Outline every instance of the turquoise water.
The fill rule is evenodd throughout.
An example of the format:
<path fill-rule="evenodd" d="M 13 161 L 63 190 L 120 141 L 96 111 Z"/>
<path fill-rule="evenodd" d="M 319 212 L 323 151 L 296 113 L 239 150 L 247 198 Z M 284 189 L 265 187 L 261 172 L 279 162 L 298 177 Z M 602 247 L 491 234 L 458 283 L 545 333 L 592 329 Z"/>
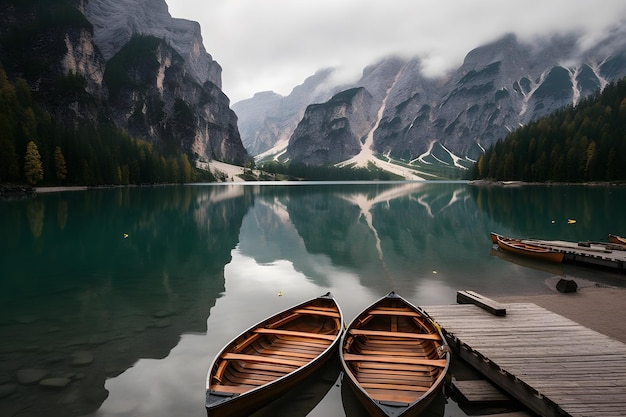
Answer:
<path fill-rule="evenodd" d="M 414 183 L 368 184 L 301 183 L 272 185 L 256 184 L 232 184 L 108 189 L 40 194 L 33 200 L 0 202 L 0 416 L 140 416 L 206 416 L 203 406 L 206 372 L 213 357 L 235 334 L 273 313 L 329 291 L 339 300 L 347 321 L 378 298 L 393 289 L 417 305 L 453 304 L 458 289 L 471 289 L 488 295 L 548 292 L 545 280 L 556 275 L 575 276 L 611 285 L 626 286 L 625 275 L 600 270 L 525 261 L 493 251 L 489 231 L 511 236 L 567 240 L 606 240 L 609 233 L 626 235 L 626 187 L 574 186 L 479 187 L 461 183 Z M 280 401 L 258 412 L 256 416 L 338 416 L 362 415 L 353 397 L 342 388 L 339 365 L 332 361 L 315 379 Z M 455 403 L 443 397 L 433 408 L 432 415 L 464 416 Z M 42 387 L 37 381 L 53 378 L 63 387 Z M 36 382 L 27 381 L 38 370 Z"/>

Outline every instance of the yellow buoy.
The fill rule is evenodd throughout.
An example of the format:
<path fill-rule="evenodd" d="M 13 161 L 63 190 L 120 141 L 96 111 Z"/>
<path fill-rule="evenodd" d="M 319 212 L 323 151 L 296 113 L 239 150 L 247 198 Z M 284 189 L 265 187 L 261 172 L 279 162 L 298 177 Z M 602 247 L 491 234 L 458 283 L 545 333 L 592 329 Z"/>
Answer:
<path fill-rule="evenodd" d="M 123 236 L 124 239 L 126 239 L 130 236 L 126 233 L 124 233 Z"/>
<path fill-rule="evenodd" d="M 279 290 L 278 295 L 279 297 L 283 295 L 281 290 L 280 292 Z"/>

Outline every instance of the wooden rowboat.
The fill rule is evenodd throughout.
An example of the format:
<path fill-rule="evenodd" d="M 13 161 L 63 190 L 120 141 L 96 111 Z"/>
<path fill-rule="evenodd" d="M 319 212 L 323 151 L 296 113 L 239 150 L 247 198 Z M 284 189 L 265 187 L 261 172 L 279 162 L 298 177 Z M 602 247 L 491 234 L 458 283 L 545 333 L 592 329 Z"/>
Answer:
<path fill-rule="evenodd" d="M 490 235 L 492 242 L 492 243 L 497 245 L 498 241 L 498 238 L 500 238 L 504 236 L 494 233 L 496 232 L 491 232 Z"/>
<path fill-rule="evenodd" d="M 551 249 L 534 244 L 530 241 L 505 237 L 491 232 L 491 241 L 496 243 L 500 249 L 512 253 L 536 259 L 558 263 L 563 261 L 565 254 L 564 252 Z"/>
<path fill-rule="evenodd" d="M 223 348 L 216 357 L 211 365 L 207 379 L 206 402 L 207 415 L 211 417 L 236 416 L 245 416 L 275 399 L 312 374 L 337 350 L 344 327 L 342 313 L 332 294 L 328 293 L 288 309 L 269 318 L 246 330 Z"/>
<path fill-rule="evenodd" d="M 448 347 L 438 327 L 423 310 L 414 306 L 392 291 L 357 316 L 351 323 L 342 337 L 340 353 L 340 358 L 344 372 L 343 383 L 349 384 L 358 399 L 372 416 L 415 416 L 424 410 L 442 388 L 450 362 L 450 355 Z"/>
<path fill-rule="evenodd" d="M 626 245 L 626 238 L 617 235 L 609 234 L 609 241 L 612 243 L 624 245 Z"/>

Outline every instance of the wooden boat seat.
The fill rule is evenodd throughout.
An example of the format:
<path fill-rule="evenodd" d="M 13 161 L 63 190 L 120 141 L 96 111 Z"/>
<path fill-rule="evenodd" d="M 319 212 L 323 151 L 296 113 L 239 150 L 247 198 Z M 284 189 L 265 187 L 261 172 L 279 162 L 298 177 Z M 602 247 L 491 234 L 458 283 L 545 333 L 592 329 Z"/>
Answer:
<path fill-rule="evenodd" d="M 358 365 L 359 372 L 383 373 L 388 376 L 390 373 L 397 374 L 403 372 L 410 374 L 417 374 L 429 376 L 438 374 L 439 370 L 435 367 L 424 365 L 409 365 L 405 363 L 399 364 L 376 362 L 360 362 Z"/>
<path fill-rule="evenodd" d="M 439 360 L 404 357 L 373 355 L 364 355 L 345 353 L 343 356 L 345 361 L 350 362 L 377 362 L 399 364 L 424 365 L 445 368 L 447 362 L 445 359 Z"/>
<path fill-rule="evenodd" d="M 414 391 L 423 392 L 427 391 L 431 387 L 427 387 L 416 385 L 402 385 L 394 384 L 372 383 L 361 383 L 361 386 L 365 389 L 384 389 L 388 390 L 409 391 Z"/>
<path fill-rule="evenodd" d="M 407 406 L 411 403 L 416 400 L 416 396 L 403 395 L 396 392 L 398 391 L 391 391 L 387 392 L 375 392 L 369 393 L 374 400 L 386 403 L 391 403 L 397 406 Z"/>
<path fill-rule="evenodd" d="M 414 357 L 425 358 L 424 353 L 422 352 L 407 351 L 383 350 L 377 350 L 367 347 L 359 350 L 358 354 L 370 356 L 389 356 L 396 357 L 409 358 Z"/>
<path fill-rule="evenodd" d="M 274 322 L 269 325 L 272 328 L 276 328 L 281 326 L 299 317 L 301 315 L 291 312 L 292 313 L 283 318 Z"/>
<path fill-rule="evenodd" d="M 404 306 L 396 306 L 396 307 L 384 305 L 379 305 L 381 306 L 376 307 L 376 310 L 393 311 L 413 311 L 410 307 Z"/>
<path fill-rule="evenodd" d="M 274 374 L 278 373 L 285 374 L 292 372 L 294 370 L 293 366 L 285 365 L 280 365 L 273 363 L 257 363 L 247 362 L 245 365 L 245 369 L 248 373 L 252 372 L 265 373 L 269 372 Z M 241 365 L 235 365 L 233 369 L 241 369 Z"/>
<path fill-rule="evenodd" d="M 214 391 L 227 393 L 238 394 L 244 393 L 255 387 L 238 385 L 238 386 L 218 384 L 210 384 L 210 391 Z"/>
<path fill-rule="evenodd" d="M 407 310 L 402 310 L 380 309 L 374 309 L 369 311 L 368 310 L 368 314 L 373 315 L 380 315 L 397 316 L 418 317 L 422 317 L 418 312 Z"/>
<path fill-rule="evenodd" d="M 410 333 L 400 332 L 384 331 L 372 330 L 354 329 L 350 329 L 350 334 L 357 336 L 357 335 L 389 337 L 400 338 L 421 339 L 438 341 L 442 338 L 437 334 L 432 334 Z"/>
<path fill-rule="evenodd" d="M 226 353 L 221 357 L 225 360 L 239 360 L 255 362 L 266 363 L 272 363 L 284 365 L 289 365 L 299 367 L 306 365 L 309 362 L 305 360 L 299 360 L 287 359 L 272 357 L 244 354 L 230 353 Z"/>
<path fill-rule="evenodd" d="M 412 372 L 396 373 L 384 372 L 380 370 L 375 370 L 359 369 L 356 375 L 361 384 L 366 383 L 370 383 L 406 385 L 418 385 L 424 387 L 431 387 L 436 377 L 422 373 Z"/>
<path fill-rule="evenodd" d="M 313 333 L 296 331 L 277 329 L 258 328 L 253 330 L 255 333 L 264 334 L 278 335 L 289 336 L 301 337 L 305 338 L 322 339 L 330 341 L 334 341 L 337 337 L 336 335 L 330 335 Z"/>
<path fill-rule="evenodd" d="M 305 308 L 301 309 L 298 309 L 294 310 L 294 313 L 303 314 L 315 315 L 320 316 L 325 316 L 335 318 L 339 318 L 340 316 L 339 312 L 333 311 L 329 311 L 321 310 L 310 308 Z"/>

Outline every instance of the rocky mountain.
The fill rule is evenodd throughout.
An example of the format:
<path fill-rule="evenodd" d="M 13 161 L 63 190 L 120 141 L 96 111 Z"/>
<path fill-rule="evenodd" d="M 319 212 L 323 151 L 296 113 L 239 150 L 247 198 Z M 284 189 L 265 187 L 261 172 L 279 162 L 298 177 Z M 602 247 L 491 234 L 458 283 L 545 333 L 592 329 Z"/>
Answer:
<path fill-rule="evenodd" d="M 339 163 L 360 151 L 363 139 L 371 129 L 371 125 L 375 116 L 374 97 L 363 87 L 344 91 L 325 103 L 310 105 L 294 132 L 287 148 L 287 153 L 292 161 L 312 165 L 322 165 Z"/>
<path fill-rule="evenodd" d="M 87 0 L 84 5 L 85 15 L 94 28 L 94 40 L 106 60 L 110 60 L 116 54 L 137 34 L 153 36 L 164 41 L 183 57 L 185 70 L 199 83 L 203 84 L 208 81 L 221 89 L 221 68 L 205 50 L 202 41 L 200 25 L 196 22 L 183 19 L 171 18 L 165 1 L 142 0 Z"/>
<path fill-rule="evenodd" d="M 329 99 L 332 95 L 341 89 L 331 83 L 333 69 L 324 69 L 307 78 L 301 85 L 295 87 L 289 95 L 285 97 L 273 92 L 263 92 L 255 94 L 254 97 L 234 103 L 232 107 L 239 119 L 239 128 L 245 148 L 253 155 L 258 155 L 270 150 L 277 145 L 281 148 L 285 148 L 291 135 L 304 114 L 305 109 L 309 104 L 323 102 Z"/>
<path fill-rule="evenodd" d="M 360 80 L 348 87 L 353 88 L 363 87 L 372 96 L 368 106 L 359 110 L 357 101 L 344 104 L 355 109 L 349 117 L 356 118 L 355 112 L 362 111 L 361 121 L 367 120 L 373 137 L 370 150 L 375 154 L 400 161 L 405 164 L 430 164 L 435 163 L 467 167 L 489 146 L 518 127 L 568 105 L 574 105 L 587 95 L 600 91 L 603 87 L 626 76 L 626 49 L 623 41 L 605 41 L 591 48 L 581 51 L 576 35 L 564 36 L 541 40 L 531 45 L 521 42 L 512 34 L 472 50 L 458 69 L 436 78 L 428 78 L 422 73 L 420 58 L 406 59 L 391 57 L 365 69 Z M 333 144 L 333 149 L 345 149 L 340 159 L 348 160 L 361 151 L 353 146 L 355 132 L 351 135 L 339 135 L 329 126 L 338 126 L 337 119 L 343 117 L 316 103 L 310 106 L 292 134 L 286 152 L 280 156 L 284 160 L 295 159 L 317 165 L 336 164 L 338 158 L 334 153 L 325 159 L 319 157 L 330 149 L 329 144 L 338 140 L 349 141 L 345 145 Z M 241 124 L 245 124 L 249 118 L 248 113 L 239 114 Z M 254 143 L 256 139 L 253 135 L 243 139 L 248 143 Z M 332 107 L 336 97 L 332 97 L 325 105 Z M 315 140 L 316 145 L 309 143 L 317 135 L 327 135 Z M 262 124 L 266 119 L 261 118 L 255 123 Z M 361 99 L 352 94 L 353 99 Z"/>
<path fill-rule="evenodd" d="M 576 52 L 576 39 L 572 37 L 551 39 L 545 46 L 531 46 L 522 44 L 513 36 L 507 36 L 491 44 L 475 49 L 468 54 L 462 66 L 432 94 L 411 94 L 407 100 L 387 107 L 375 136 L 375 150 L 399 159 L 412 160 L 416 158 L 431 160 L 437 149 L 443 148 L 461 158 L 473 160 L 479 156 L 482 150 L 518 127 L 567 105 L 575 104 L 584 96 L 600 90 L 607 82 L 614 81 L 626 75 L 626 66 L 622 67 L 621 74 L 610 78 L 602 66 L 606 57 L 595 57 L 590 55 L 570 65 L 564 65 Z M 419 108 L 417 116 L 411 108 Z"/>
<path fill-rule="evenodd" d="M 230 108 L 229 98 L 221 91 L 221 68 L 204 49 L 198 23 L 170 17 L 165 0 L 56 0 L 52 3 L 40 0 L 0 0 L 0 60 L 10 78 L 23 78 L 44 107 L 56 118 L 72 124 L 79 120 L 88 120 L 94 125 L 109 123 L 135 137 L 153 142 L 165 150 L 181 150 L 200 161 L 216 159 L 243 165 L 249 158 L 239 135 L 236 115 Z"/>

